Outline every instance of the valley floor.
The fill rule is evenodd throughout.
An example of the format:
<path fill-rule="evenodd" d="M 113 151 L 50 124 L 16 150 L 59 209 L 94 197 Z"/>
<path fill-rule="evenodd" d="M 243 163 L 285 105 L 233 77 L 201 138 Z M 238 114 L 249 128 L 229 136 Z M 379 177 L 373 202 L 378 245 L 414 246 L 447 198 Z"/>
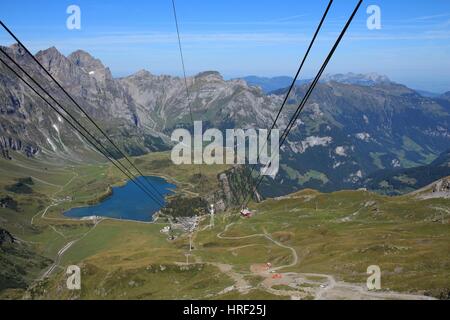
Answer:
<path fill-rule="evenodd" d="M 189 236 L 181 233 L 177 239 L 170 241 L 160 230 L 168 224 L 164 222 L 144 223 L 106 219 L 76 220 L 65 218 L 61 213 L 69 208 L 97 201 L 108 193 L 108 186 L 123 183 L 123 179 L 109 166 L 98 164 L 80 167 L 52 167 L 25 159 L 20 159 L 15 163 L 2 160 L 0 191 L 21 177 L 33 177 L 33 194 L 12 194 L 18 203 L 19 210 L 1 209 L 0 219 L 2 227 L 8 230 L 23 244 L 53 261 L 39 267 L 29 268 L 24 276 L 30 288 L 5 288 L 0 294 L 2 298 L 53 299 L 322 299 L 418 299 L 447 298 L 450 290 L 450 226 L 450 199 L 417 200 L 409 196 L 390 198 L 363 191 L 344 191 L 326 194 L 305 190 L 292 195 L 251 205 L 256 215 L 248 219 L 240 218 L 237 212 L 231 211 L 216 215 L 213 227 L 208 216 L 202 218 L 199 226 L 192 236 L 193 250 L 189 251 Z M 197 195 L 217 187 L 217 173 L 226 168 L 205 167 L 206 183 L 198 187 L 192 178 L 196 170 L 169 165 L 167 153 L 154 153 L 134 160 L 145 173 L 162 176 L 177 184 L 179 192 L 189 195 Z M 77 264 L 81 269 L 82 290 L 71 291 L 66 288 L 66 267 Z M 378 265 L 381 270 L 381 290 L 368 291 L 366 287 L 367 269 L 371 265 Z M 0 283 L 14 274 L 1 274 Z M 14 261 L 14 257 L 5 256 L 9 262 Z"/>

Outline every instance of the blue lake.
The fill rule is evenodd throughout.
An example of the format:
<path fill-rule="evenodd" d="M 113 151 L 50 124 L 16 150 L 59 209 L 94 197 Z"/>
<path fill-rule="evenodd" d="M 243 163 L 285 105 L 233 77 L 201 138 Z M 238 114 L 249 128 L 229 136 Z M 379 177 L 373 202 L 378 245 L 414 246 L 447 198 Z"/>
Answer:
<path fill-rule="evenodd" d="M 156 203 L 134 183 L 129 180 L 124 186 L 114 187 L 110 196 L 99 203 L 91 206 L 75 208 L 71 209 L 64 213 L 66 217 L 79 218 L 91 216 L 98 216 L 129 220 L 144 221 L 152 221 L 152 215 L 156 212 L 161 209 L 160 204 Z M 156 194 L 152 188 L 145 182 L 146 178 L 163 196 L 168 195 L 173 193 L 176 186 L 169 183 L 163 178 L 151 176 L 145 177 L 137 177 L 142 185 L 146 185 L 147 189 L 151 190 L 155 197 L 165 204 L 165 200 L 160 195 Z"/>

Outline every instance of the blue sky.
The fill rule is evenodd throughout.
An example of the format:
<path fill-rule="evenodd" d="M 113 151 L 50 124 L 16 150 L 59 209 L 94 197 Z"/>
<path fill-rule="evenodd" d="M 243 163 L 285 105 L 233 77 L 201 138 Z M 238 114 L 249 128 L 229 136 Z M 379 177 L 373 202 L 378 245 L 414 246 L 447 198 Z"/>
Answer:
<path fill-rule="evenodd" d="M 0 5 L 0 18 L 34 51 L 54 46 L 66 54 L 78 49 L 86 50 L 109 66 L 115 76 L 124 76 L 145 68 L 155 74 L 182 75 L 178 52 L 171 0 L 136 1 L 90 0 L 44 0 L 36 1 L 3 1 Z M 271 76 L 284 75 L 293 75 L 326 5 L 329 0 L 261 0 L 257 1 L 229 0 L 176 0 L 188 75 L 207 70 L 217 70 L 227 78 L 249 75 Z M 450 91 L 450 0 L 375 0 L 364 2 L 351 27 L 325 73 L 374 72 L 387 75 L 393 80 L 415 88 L 436 92 Z M 352 10 L 357 0 L 335 0 L 317 43 L 305 68 L 302 77 L 309 78 L 314 75 Z M 369 5 L 378 5 L 381 9 L 382 30 L 368 30 L 366 23 L 368 16 L 366 10 Z M 81 30 L 70 30 L 66 29 L 67 7 L 74 4 L 81 8 Z M 0 43 L 9 45 L 14 41 L 0 29 Z"/>

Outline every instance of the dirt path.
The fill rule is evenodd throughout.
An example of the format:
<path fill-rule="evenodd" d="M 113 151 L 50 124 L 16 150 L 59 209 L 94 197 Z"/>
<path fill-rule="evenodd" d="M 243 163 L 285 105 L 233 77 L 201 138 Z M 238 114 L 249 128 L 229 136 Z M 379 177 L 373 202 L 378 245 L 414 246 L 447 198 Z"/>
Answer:
<path fill-rule="evenodd" d="M 409 294 L 404 293 L 390 292 L 369 291 L 364 285 L 351 284 L 342 282 L 336 282 L 329 288 L 327 288 L 321 292 L 319 296 L 316 296 L 316 299 L 338 299 L 342 297 L 349 299 L 356 300 L 360 299 L 373 300 L 436 300 L 435 298 L 426 296 Z"/>
<path fill-rule="evenodd" d="M 298 264 L 299 262 L 298 254 L 294 248 L 283 244 L 275 240 L 266 232 L 264 234 L 265 238 L 271 241 L 279 247 L 287 249 L 291 251 L 293 258 L 293 259 L 292 263 L 274 268 L 273 268 L 270 270 L 277 271 L 285 268 L 292 267 Z"/>
<path fill-rule="evenodd" d="M 54 262 L 43 274 L 38 280 L 41 280 L 50 276 L 59 265 L 62 257 L 74 244 L 82 239 L 95 229 L 97 226 L 104 219 L 95 220 L 93 227 L 86 232 L 78 238 L 70 241 L 63 246 L 58 252 L 54 260 Z M 51 197 L 52 203 L 45 208 L 42 212 L 40 211 L 34 215 L 31 219 L 30 224 L 34 226 L 34 219 L 40 215 L 40 219 L 55 220 L 70 220 L 72 219 L 58 218 L 52 218 L 46 217 L 46 213 L 47 213 L 49 209 L 60 204 L 65 201 L 56 199 L 54 198 L 60 193 L 77 178 L 79 174 L 73 170 L 73 176 L 66 184 L 58 186 L 60 189 L 53 193 Z M 66 238 L 64 234 L 56 229 L 53 225 L 49 225 L 50 228 L 61 237 Z M 38 180 L 42 182 L 44 181 Z"/>
<path fill-rule="evenodd" d="M 50 208 L 58 205 L 64 202 L 65 201 L 58 201 L 58 200 L 54 198 L 60 193 L 70 184 L 79 176 L 79 174 L 73 170 L 73 176 L 66 184 L 58 186 L 60 190 L 58 190 L 51 195 L 52 203 L 43 210 L 41 215 L 41 219 L 51 219 L 62 220 L 59 218 L 51 218 L 45 217 L 46 214 Z M 40 211 L 39 210 L 31 219 L 30 224 L 34 226 L 34 219 L 42 212 Z"/>
<path fill-rule="evenodd" d="M 244 275 L 240 273 L 234 271 L 232 265 L 221 263 L 214 263 L 208 262 L 208 264 L 215 266 L 223 273 L 230 277 L 235 283 L 234 285 L 226 288 L 217 294 L 222 294 L 235 290 L 243 294 L 247 294 L 250 290 L 252 287 L 248 282 L 248 281 L 244 279 Z"/>
<path fill-rule="evenodd" d="M 42 280 L 50 276 L 53 272 L 59 265 L 61 261 L 63 255 L 76 243 L 81 240 L 85 237 L 96 228 L 99 223 L 103 221 L 103 219 L 98 219 L 100 220 L 96 220 L 92 228 L 77 239 L 70 241 L 59 250 L 55 259 L 55 261 L 44 273 L 40 278 L 39 280 Z"/>
<path fill-rule="evenodd" d="M 263 233 L 237 237 L 231 237 L 223 236 L 222 234 L 226 232 L 234 223 L 229 223 L 231 224 L 226 225 L 223 231 L 218 233 L 217 236 L 218 238 L 228 240 L 237 240 L 250 238 L 257 237 L 263 237 L 274 243 L 276 245 L 285 249 L 287 249 L 291 251 L 293 258 L 293 260 L 291 264 L 275 267 L 277 268 L 273 268 L 270 270 L 276 271 L 280 270 L 284 268 L 292 267 L 298 264 L 299 262 L 298 254 L 294 248 L 283 244 L 273 239 L 266 231 Z"/>

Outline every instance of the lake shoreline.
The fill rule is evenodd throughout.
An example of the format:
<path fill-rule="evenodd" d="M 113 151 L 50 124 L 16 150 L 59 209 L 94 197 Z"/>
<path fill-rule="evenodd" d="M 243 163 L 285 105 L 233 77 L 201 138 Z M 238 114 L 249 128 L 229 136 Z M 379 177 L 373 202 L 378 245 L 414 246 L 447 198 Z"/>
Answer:
<path fill-rule="evenodd" d="M 87 201 L 84 204 L 66 209 L 62 214 L 64 217 L 76 220 L 82 220 L 83 218 L 96 217 L 104 219 L 150 223 L 155 221 L 162 206 L 155 201 L 147 202 L 149 200 L 145 195 L 141 189 L 134 184 L 132 180 L 122 180 L 108 186 L 107 190 L 95 198 Z M 175 194 L 178 185 L 170 183 L 163 177 L 153 175 L 151 176 L 139 176 L 137 179 L 143 184 L 145 180 L 153 180 L 151 183 L 163 197 L 162 202 L 166 203 L 166 197 Z"/>

